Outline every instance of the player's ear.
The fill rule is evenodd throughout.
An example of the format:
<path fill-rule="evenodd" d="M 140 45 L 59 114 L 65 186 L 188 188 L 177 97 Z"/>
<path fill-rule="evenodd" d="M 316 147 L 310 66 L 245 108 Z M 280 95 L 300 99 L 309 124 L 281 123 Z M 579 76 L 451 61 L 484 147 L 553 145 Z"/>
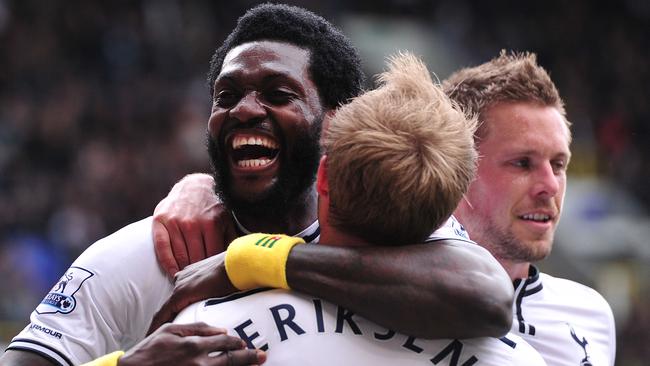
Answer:
<path fill-rule="evenodd" d="M 327 176 L 327 155 L 323 155 L 320 160 L 320 161 L 317 173 L 317 180 L 316 185 L 318 194 L 324 197 L 327 197 L 329 193 L 329 186 Z"/>

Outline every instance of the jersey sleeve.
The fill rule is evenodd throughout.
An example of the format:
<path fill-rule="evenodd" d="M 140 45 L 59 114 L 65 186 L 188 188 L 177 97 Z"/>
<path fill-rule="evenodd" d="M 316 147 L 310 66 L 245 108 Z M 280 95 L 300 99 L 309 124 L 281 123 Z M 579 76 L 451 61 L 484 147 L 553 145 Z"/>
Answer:
<path fill-rule="evenodd" d="M 30 324 L 12 340 L 7 349 L 35 352 L 59 365 L 73 365 L 89 361 L 107 353 L 121 349 L 127 349 L 144 337 L 153 315 L 171 293 L 172 285 L 156 262 L 151 235 L 151 219 L 146 219 L 128 226 L 90 246 L 63 275 L 32 313 L 30 317 Z"/>
<path fill-rule="evenodd" d="M 512 354 L 512 365 L 542 366 L 546 366 L 547 365 L 541 354 L 523 339 L 516 335 L 510 333 L 500 339 L 500 340 L 512 347 L 514 351 Z"/>

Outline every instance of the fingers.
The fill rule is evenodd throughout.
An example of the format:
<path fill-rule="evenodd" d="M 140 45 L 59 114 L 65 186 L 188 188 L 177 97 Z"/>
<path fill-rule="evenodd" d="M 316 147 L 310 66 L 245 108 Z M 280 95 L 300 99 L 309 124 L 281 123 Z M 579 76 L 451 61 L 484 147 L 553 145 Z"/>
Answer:
<path fill-rule="evenodd" d="M 263 364 L 266 360 L 266 354 L 264 351 L 252 349 L 242 349 L 240 350 L 228 351 L 216 357 L 214 365 L 233 366 L 258 365 Z"/>
<path fill-rule="evenodd" d="M 154 217 L 152 228 L 152 236 L 153 236 L 155 252 L 159 263 L 167 274 L 172 278 L 180 269 L 173 254 L 169 234 L 165 226 L 159 221 L 160 219 L 155 216 Z"/>
<path fill-rule="evenodd" d="M 175 222 L 170 222 L 166 227 L 168 231 L 170 239 L 172 252 L 177 263 L 179 269 L 183 269 L 185 267 L 189 264 L 189 257 L 185 239 L 181 231 Z"/>
<path fill-rule="evenodd" d="M 224 245 L 223 235 L 219 234 L 215 224 L 215 222 L 209 222 L 204 225 L 202 236 L 205 247 L 206 257 L 210 257 L 223 251 Z"/>
<path fill-rule="evenodd" d="M 214 327 L 202 322 L 195 322 L 197 323 L 179 324 L 168 324 L 161 328 L 161 332 L 171 333 L 182 337 L 197 336 L 207 337 L 200 340 L 203 341 L 201 342 L 210 344 L 210 342 L 215 343 L 218 345 L 228 345 L 230 341 L 226 342 L 221 339 L 223 338 L 211 339 L 214 337 L 221 336 L 225 336 L 227 331 L 223 328 Z M 240 338 L 228 337 L 229 338 L 233 338 L 241 343 Z M 227 348 L 230 349 L 238 349 L 242 346 L 237 347 L 231 346 L 235 348 Z"/>
<path fill-rule="evenodd" d="M 185 248 L 189 258 L 189 263 L 195 263 L 207 257 L 202 232 L 203 228 L 201 226 L 194 223 L 184 223 L 179 223 L 181 233 L 184 239 Z"/>
<path fill-rule="evenodd" d="M 172 302 L 173 294 L 163 305 L 159 311 L 155 314 L 153 318 L 150 326 L 147 332 L 147 335 L 151 334 L 159 328 L 164 324 L 172 320 L 172 319 L 178 312 L 174 307 L 174 303 Z"/>

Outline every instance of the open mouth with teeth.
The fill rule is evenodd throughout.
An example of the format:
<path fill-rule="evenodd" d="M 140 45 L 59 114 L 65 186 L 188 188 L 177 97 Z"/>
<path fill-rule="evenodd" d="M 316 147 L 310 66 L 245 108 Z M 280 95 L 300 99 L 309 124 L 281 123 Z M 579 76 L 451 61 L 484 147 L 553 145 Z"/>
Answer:
<path fill-rule="evenodd" d="M 539 214 L 535 213 L 537 214 L 527 214 L 520 216 L 521 219 L 529 221 L 540 222 L 545 223 L 551 220 L 553 218 L 549 215 L 545 214 Z"/>
<path fill-rule="evenodd" d="M 244 169 L 262 169 L 273 163 L 276 159 L 280 150 L 280 146 L 278 142 L 271 137 L 264 135 L 238 133 L 230 137 L 231 159 L 235 166 Z"/>

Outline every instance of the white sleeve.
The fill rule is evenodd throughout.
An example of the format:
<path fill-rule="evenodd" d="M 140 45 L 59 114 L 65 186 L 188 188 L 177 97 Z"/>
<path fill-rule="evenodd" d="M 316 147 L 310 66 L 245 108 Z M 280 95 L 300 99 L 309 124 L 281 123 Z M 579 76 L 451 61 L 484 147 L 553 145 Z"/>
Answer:
<path fill-rule="evenodd" d="M 512 365 L 541 366 L 545 366 L 547 365 L 545 361 L 538 351 L 536 350 L 522 338 L 512 333 L 509 333 L 501 339 L 506 344 L 505 340 L 512 342 L 514 351 L 512 354 Z"/>
<path fill-rule="evenodd" d="M 35 352 L 60 365 L 73 365 L 89 361 L 107 353 L 121 349 L 128 349 L 144 337 L 154 313 L 171 294 L 172 284 L 157 263 L 151 235 L 151 219 L 149 218 L 128 226 L 90 246 L 68 269 L 30 316 L 31 323 L 13 339 L 8 348 Z"/>

